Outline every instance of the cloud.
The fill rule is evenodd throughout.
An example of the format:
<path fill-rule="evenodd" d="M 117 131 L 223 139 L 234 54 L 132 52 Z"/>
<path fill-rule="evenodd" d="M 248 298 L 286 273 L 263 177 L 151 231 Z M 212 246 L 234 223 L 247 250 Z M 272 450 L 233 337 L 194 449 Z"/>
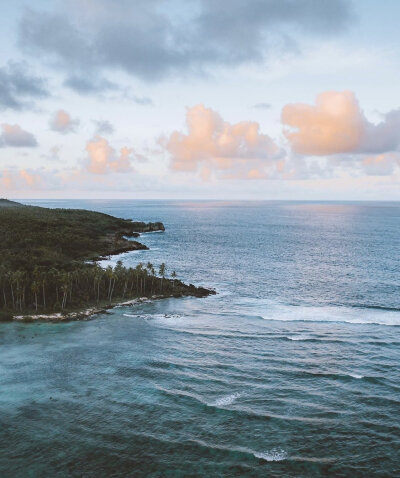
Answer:
<path fill-rule="evenodd" d="M 38 144 L 36 139 L 34 135 L 24 130 L 17 124 L 12 125 L 4 123 L 1 126 L 2 130 L 2 134 L 0 136 L 0 147 L 36 147 Z"/>
<path fill-rule="evenodd" d="M 56 145 L 55 145 L 51 147 L 48 154 L 42 154 L 41 157 L 46 160 L 51 161 L 59 161 L 60 159 L 60 153 L 62 148 L 60 146 Z"/>
<path fill-rule="evenodd" d="M 35 76 L 30 73 L 26 63 L 21 62 L 19 63 L 10 61 L 7 65 L 0 68 L 0 109 L 6 109 L 21 110 L 29 108 L 33 106 L 32 100 L 48 97 L 49 93 L 46 80 L 43 78 Z"/>
<path fill-rule="evenodd" d="M 282 111 L 282 123 L 291 128 L 285 131 L 285 135 L 295 153 L 314 155 L 322 155 L 354 151 L 359 145 L 362 138 L 364 124 L 365 120 L 353 93 L 345 90 L 345 92 L 326 92 L 318 95 L 314 106 L 303 104 L 294 104 L 286 105 Z"/>
<path fill-rule="evenodd" d="M 396 167 L 400 167 L 400 153 L 389 153 L 387 154 L 380 154 L 378 155 L 365 157 L 362 161 L 361 166 L 363 170 L 367 175 L 374 176 L 387 176 L 392 175 L 396 168 Z"/>
<path fill-rule="evenodd" d="M 86 150 L 88 154 L 88 158 L 85 165 L 87 170 L 91 173 L 96 174 L 105 174 L 114 172 L 121 173 L 129 172 L 133 170 L 131 163 L 133 158 L 133 149 L 125 147 L 120 149 L 119 155 L 117 155 L 115 149 L 111 147 L 108 141 L 102 137 L 98 136 L 87 143 Z"/>
<path fill-rule="evenodd" d="M 37 189 L 41 189 L 44 185 L 43 179 L 40 173 L 36 171 L 24 169 L 18 170 L 6 170 L 0 170 L 0 186 L 7 190 L 16 190 Z"/>
<path fill-rule="evenodd" d="M 109 121 L 105 120 L 97 120 L 99 121 L 94 121 L 96 128 L 95 135 L 111 134 L 114 133 L 115 129 L 114 127 Z"/>
<path fill-rule="evenodd" d="M 74 91 L 79 94 L 84 95 L 94 94 L 111 90 L 119 89 L 117 85 L 104 78 L 99 78 L 96 76 L 80 76 L 74 75 L 69 77 L 65 80 L 63 84 Z"/>
<path fill-rule="evenodd" d="M 400 145 L 400 109 L 393 110 L 383 115 L 382 114 L 383 120 L 376 125 L 366 122 L 362 145 L 361 146 L 362 151 L 368 153 L 380 153 L 398 150 Z"/>
<path fill-rule="evenodd" d="M 188 134 L 175 131 L 167 138 L 161 138 L 160 143 L 170 155 L 170 168 L 175 171 L 187 171 L 198 172 L 205 179 L 209 179 L 214 172 L 222 179 L 264 179 L 271 175 L 281 172 L 282 166 L 282 151 L 270 137 L 259 132 L 259 123 L 245 121 L 233 124 L 224 121 L 218 113 L 200 104 L 187 110 L 186 119 Z"/>
<path fill-rule="evenodd" d="M 267 110 L 271 108 L 271 104 L 267 103 L 257 103 L 252 106 L 253 109 Z"/>
<path fill-rule="evenodd" d="M 19 171 L 19 175 L 28 186 L 32 186 L 41 181 L 39 176 L 28 171 L 24 169 L 23 169 Z"/>
<path fill-rule="evenodd" d="M 54 113 L 49 122 L 51 130 L 64 134 L 75 132 L 76 128 L 79 124 L 79 120 L 71 117 L 69 113 L 63 110 L 59 110 Z"/>
<path fill-rule="evenodd" d="M 153 105 L 153 103 L 152 99 L 148 97 L 134 96 L 133 95 L 132 99 L 135 103 L 144 106 Z"/>
<path fill-rule="evenodd" d="M 347 91 L 340 92 L 330 91 L 317 95 L 315 106 L 301 103 L 287 105 L 283 108 L 281 118 L 282 122 L 286 127 L 284 133 L 294 152 L 309 155 L 331 155 L 341 153 L 382 153 L 395 150 L 400 146 L 400 110 L 394 110 L 383 116 L 383 121 L 377 125 L 368 121 L 360 107 L 354 93 Z"/>
<path fill-rule="evenodd" d="M 67 75 L 66 84 L 82 94 L 109 87 L 103 73 L 117 69 L 144 80 L 159 80 L 172 73 L 194 73 L 217 65 L 230 67 L 260 61 L 277 49 L 297 48 L 299 33 L 320 38 L 338 34 L 347 28 L 353 18 L 349 2 L 342 0 L 251 0 L 247 1 L 239 0 L 200 0 L 195 3 L 177 0 L 173 8 L 165 8 L 163 1 L 127 0 L 64 0 L 53 11 L 26 10 L 19 27 L 19 45 L 30 53 L 40 54 L 58 69 L 64 69 Z"/>
<path fill-rule="evenodd" d="M 364 158 L 362 162 L 362 166 L 367 175 L 372 176 L 388 176 L 392 174 L 397 166 L 400 166 L 400 154 L 379 154 L 375 156 L 371 156 Z"/>

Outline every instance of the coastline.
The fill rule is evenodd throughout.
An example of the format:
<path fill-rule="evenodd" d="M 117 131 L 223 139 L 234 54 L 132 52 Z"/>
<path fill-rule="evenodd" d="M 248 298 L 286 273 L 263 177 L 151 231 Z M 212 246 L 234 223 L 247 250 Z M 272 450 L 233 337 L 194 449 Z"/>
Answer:
<path fill-rule="evenodd" d="M 13 316 L 12 321 L 17 322 L 24 322 L 26 323 L 38 321 L 45 322 L 59 322 L 74 321 L 87 320 L 97 314 L 104 313 L 113 308 L 120 306 L 130 306 L 156 299 L 144 297 L 144 298 L 133 299 L 125 302 L 118 302 L 103 306 L 90 307 L 74 311 L 64 312 L 60 312 L 45 314 L 30 314 Z"/>
<path fill-rule="evenodd" d="M 201 298 L 216 294 L 216 291 L 212 289 L 206 289 L 202 287 L 195 287 L 198 293 L 194 295 L 181 293 L 172 295 L 154 295 L 150 297 L 140 297 L 128 300 L 120 299 L 110 304 L 99 305 L 86 307 L 75 310 L 45 314 L 28 314 L 14 315 L 9 322 L 20 322 L 24 323 L 39 322 L 66 322 L 73 321 L 90 320 L 92 317 L 101 313 L 107 313 L 107 311 L 117 307 L 132 307 L 136 305 L 157 300 L 172 298 L 194 297 Z"/>

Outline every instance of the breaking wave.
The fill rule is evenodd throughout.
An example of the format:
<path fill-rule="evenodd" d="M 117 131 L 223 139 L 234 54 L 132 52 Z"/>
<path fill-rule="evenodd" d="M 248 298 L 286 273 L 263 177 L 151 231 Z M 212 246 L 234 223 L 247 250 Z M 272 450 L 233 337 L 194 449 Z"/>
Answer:
<path fill-rule="evenodd" d="M 287 452 L 282 449 L 276 448 L 275 448 L 265 452 L 253 452 L 253 455 L 257 458 L 261 459 L 265 461 L 272 462 L 281 461 L 285 460 L 288 456 Z"/>
<path fill-rule="evenodd" d="M 215 402 L 211 404 L 214 406 L 220 407 L 218 406 L 225 406 L 230 405 L 236 401 L 241 395 L 240 393 L 232 393 L 234 394 L 227 395 L 220 398 L 215 401 Z"/>

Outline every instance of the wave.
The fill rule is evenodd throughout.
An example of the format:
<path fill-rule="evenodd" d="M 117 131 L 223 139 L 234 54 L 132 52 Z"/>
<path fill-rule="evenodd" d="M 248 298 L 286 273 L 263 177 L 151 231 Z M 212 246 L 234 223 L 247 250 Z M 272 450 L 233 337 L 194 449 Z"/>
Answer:
<path fill-rule="evenodd" d="M 336 380 L 341 380 L 348 381 L 352 379 L 366 379 L 373 383 L 377 383 L 380 381 L 380 377 L 366 377 L 360 374 L 347 372 L 328 372 L 318 371 L 312 372 L 314 371 L 300 370 L 286 370 L 282 373 L 294 375 L 298 378 L 301 377 L 307 377 L 322 378 Z"/>
<path fill-rule="evenodd" d="M 265 451 L 256 451 L 246 447 L 232 446 L 217 443 L 207 442 L 198 438 L 190 437 L 183 439 L 175 439 L 170 436 L 166 436 L 145 431 L 136 431 L 131 433 L 139 439 L 146 439 L 158 443 L 171 445 L 172 444 L 178 447 L 185 446 L 190 446 L 197 447 L 202 450 L 231 454 L 235 454 L 237 460 L 237 454 L 241 454 L 245 457 L 250 457 L 269 462 L 275 462 L 288 461 L 302 463 L 314 463 L 327 464 L 336 461 L 332 458 L 308 456 L 293 456 L 283 449 L 275 447 Z"/>
<path fill-rule="evenodd" d="M 357 324 L 379 325 L 392 326 L 400 326 L 400 310 L 395 307 L 371 306 L 359 304 L 349 305 L 350 306 L 336 304 L 324 305 L 319 306 L 315 305 L 297 305 L 284 303 L 268 299 L 245 297 L 237 297 L 234 305 L 236 305 L 235 312 L 239 314 L 244 313 L 250 317 L 276 321 L 289 322 L 299 321 L 302 322 L 327 322 Z"/>
<path fill-rule="evenodd" d="M 364 375 L 349 373 L 348 376 L 349 376 L 356 379 L 363 379 L 364 377 Z"/>
<path fill-rule="evenodd" d="M 175 320 L 181 319 L 185 316 L 178 314 L 169 314 L 155 313 L 151 314 L 145 313 L 133 314 L 127 313 L 123 313 L 124 318 L 125 317 L 138 318 L 145 320 L 157 320 L 155 319 L 162 320 L 164 319 Z M 141 299 L 140 300 L 139 298 L 140 302 L 138 300 L 138 305 L 145 303 L 154 302 L 152 299 L 145 298 Z"/>
<path fill-rule="evenodd" d="M 255 409 L 246 407 L 242 405 L 238 408 L 227 408 L 228 405 L 233 403 L 242 394 L 238 394 L 233 399 L 232 394 L 220 398 L 222 399 L 226 398 L 227 402 L 217 403 L 219 401 L 206 402 L 203 397 L 191 392 L 189 392 L 182 390 L 173 390 L 167 389 L 161 386 L 157 386 L 157 389 L 161 392 L 172 397 L 185 399 L 196 402 L 202 406 L 217 408 L 222 413 L 237 417 L 238 416 L 245 418 L 254 419 L 256 418 L 261 420 L 283 422 L 293 422 L 318 424 L 325 423 L 336 423 L 337 418 L 325 417 L 312 417 L 293 415 L 282 415 L 274 413 L 267 413 L 259 412 Z M 228 399 L 233 401 L 228 402 Z"/>
<path fill-rule="evenodd" d="M 186 398 L 194 400 L 204 406 L 209 407 L 217 407 L 215 408 L 225 407 L 233 403 L 243 395 L 241 393 L 237 392 L 227 395 L 222 396 L 216 400 L 212 401 L 206 401 L 203 397 L 191 392 L 180 390 L 167 389 L 161 386 L 157 386 L 157 389 L 167 395 L 178 397 Z"/>
<path fill-rule="evenodd" d="M 232 394 L 224 396 L 218 399 L 210 405 L 215 406 L 217 407 L 230 405 L 235 402 L 241 395 L 241 394 L 237 392 Z"/>
<path fill-rule="evenodd" d="M 400 313 L 396 310 L 370 309 L 376 313 L 362 314 L 355 314 L 356 308 L 334 307 L 326 307 L 274 306 L 267 314 L 263 311 L 260 315 L 262 319 L 267 320 L 290 322 L 296 321 L 307 322 L 328 322 L 352 324 L 378 325 L 391 326 L 400 326 Z"/>
<path fill-rule="evenodd" d="M 260 452 L 244 447 L 230 446 L 214 443 L 207 442 L 200 439 L 191 437 L 184 440 L 184 441 L 171 438 L 171 437 L 144 431 L 135 431 L 134 435 L 141 438 L 145 437 L 147 439 L 160 443 L 174 444 L 178 446 L 185 445 L 190 445 L 198 447 L 202 449 L 217 451 L 228 453 L 241 454 L 251 456 L 255 458 L 270 462 L 278 461 L 282 461 L 289 458 L 288 454 L 285 450 L 278 448 L 273 448 L 264 452 Z M 319 461 L 311 458 L 310 461 Z"/>
<path fill-rule="evenodd" d="M 400 312 L 400 307 L 393 307 L 377 305 L 359 304 L 353 304 L 349 307 L 363 309 L 379 310 L 383 311 Z"/>
<path fill-rule="evenodd" d="M 282 449 L 275 448 L 265 452 L 252 452 L 255 457 L 269 462 L 282 461 L 286 459 L 287 459 L 288 455 L 286 451 Z"/>
<path fill-rule="evenodd" d="M 325 319 L 327 320 L 322 319 L 318 320 L 319 319 L 303 319 L 305 318 L 297 319 L 280 319 L 262 316 L 262 319 L 266 320 L 281 321 L 292 322 L 296 321 L 303 322 L 319 322 L 323 323 L 326 322 L 330 322 L 340 324 L 368 325 L 379 326 L 385 326 L 396 327 L 400 326 L 400 318 L 393 321 L 389 320 L 382 320 L 384 321 L 374 320 L 371 321 L 367 320 L 355 320 Z"/>
<path fill-rule="evenodd" d="M 315 341 L 318 340 L 314 338 L 309 336 L 302 335 L 298 335 L 296 336 L 286 336 L 285 338 L 292 341 Z"/>
<path fill-rule="evenodd" d="M 310 336 L 303 335 L 298 335 L 288 336 L 278 337 L 278 338 L 283 340 L 290 341 L 313 342 L 311 343 L 330 343 L 328 344 L 335 343 L 341 344 L 345 343 L 349 343 L 350 342 L 346 340 L 336 339 L 327 338 L 323 337 L 319 338 Z"/>

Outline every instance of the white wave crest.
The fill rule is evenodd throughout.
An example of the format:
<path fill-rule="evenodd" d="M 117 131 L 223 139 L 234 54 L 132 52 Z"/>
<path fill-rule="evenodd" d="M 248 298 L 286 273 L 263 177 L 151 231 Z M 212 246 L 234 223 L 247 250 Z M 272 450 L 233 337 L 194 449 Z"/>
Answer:
<path fill-rule="evenodd" d="M 287 452 L 282 449 L 275 448 L 265 452 L 254 452 L 253 455 L 257 458 L 270 462 L 275 461 L 282 461 L 286 459 L 288 455 Z"/>
<path fill-rule="evenodd" d="M 226 396 L 224 396 L 216 400 L 213 404 L 215 406 L 226 406 L 231 404 L 238 399 L 241 395 L 241 394 L 236 392 L 236 393 L 231 394 Z"/>
<path fill-rule="evenodd" d="M 364 376 L 359 374 L 353 374 L 349 373 L 348 375 L 353 378 L 357 379 L 361 379 L 365 377 Z"/>
<path fill-rule="evenodd" d="M 303 341 L 310 340 L 312 337 L 304 335 L 299 335 L 295 336 L 287 336 L 287 339 L 294 341 Z"/>
<path fill-rule="evenodd" d="M 372 308 L 349 307 L 329 305 L 323 306 L 305 306 L 300 305 L 296 306 L 286 304 L 267 299 L 259 299 L 244 297 L 239 297 L 235 300 L 235 304 L 239 307 L 241 312 L 268 320 L 280 321 L 329 322 L 357 324 L 367 324 L 393 326 L 400 326 L 400 311 L 395 309 L 391 310 Z"/>

